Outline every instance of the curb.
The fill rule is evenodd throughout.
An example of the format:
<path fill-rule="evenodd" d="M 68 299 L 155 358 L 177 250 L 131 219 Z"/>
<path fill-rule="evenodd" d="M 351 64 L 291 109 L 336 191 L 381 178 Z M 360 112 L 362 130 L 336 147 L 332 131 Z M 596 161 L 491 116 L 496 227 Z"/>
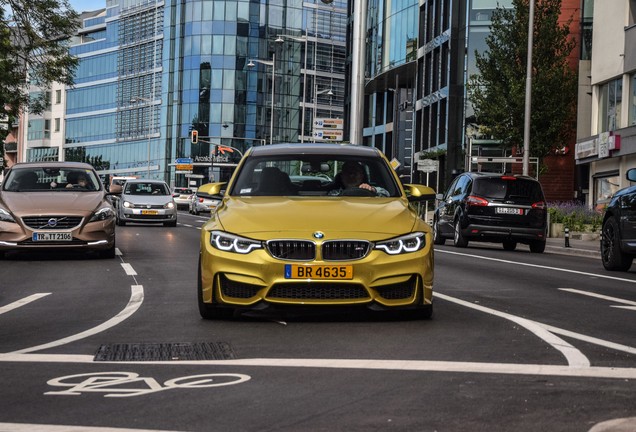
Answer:
<path fill-rule="evenodd" d="M 576 256 L 580 256 L 592 258 L 599 259 L 601 258 L 600 251 L 596 250 L 588 249 L 583 249 L 572 247 L 568 248 L 559 246 L 554 246 L 546 245 L 545 251 L 551 253 L 565 255 Z"/>

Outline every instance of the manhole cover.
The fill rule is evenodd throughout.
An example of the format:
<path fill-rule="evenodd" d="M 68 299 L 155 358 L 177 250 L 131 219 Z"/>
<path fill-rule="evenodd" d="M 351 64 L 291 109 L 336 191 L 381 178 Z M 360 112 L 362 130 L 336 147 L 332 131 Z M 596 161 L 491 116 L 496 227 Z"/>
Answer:
<path fill-rule="evenodd" d="M 109 344 L 101 345 L 95 354 L 94 361 L 166 361 L 189 360 L 228 360 L 237 358 L 230 344 L 225 342 L 209 342 L 207 343 L 140 343 L 118 344 Z"/>

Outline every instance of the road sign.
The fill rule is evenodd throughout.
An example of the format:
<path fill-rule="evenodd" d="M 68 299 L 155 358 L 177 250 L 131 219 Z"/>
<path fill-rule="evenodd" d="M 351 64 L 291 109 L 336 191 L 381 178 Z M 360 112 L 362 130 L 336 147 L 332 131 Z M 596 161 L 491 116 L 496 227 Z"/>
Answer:
<path fill-rule="evenodd" d="M 176 164 L 192 164 L 192 158 L 177 158 L 175 161 Z"/>
<path fill-rule="evenodd" d="M 343 131 L 341 130 L 314 129 L 313 133 L 313 137 L 315 140 L 332 141 L 343 141 Z"/>
<path fill-rule="evenodd" d="M 333 118 L 316 118 L 313 125 L 315 129 L 332 129 L 343 130 L 343 119 Z"/>
<path fill-rule="evenodd" d="M 421 159 L 417 161 L 417 169 L 420 171 L 428 173 L 433 172 L 435 172 L 439 170 L 439 162 L 438 160 L 430 159 Z"/>
<path fill-rule="evenodd" d="M 193 169 L 193 164 L 177 164 L 176 166 L 176 170 L 179 171 L 192 171 Z"/>

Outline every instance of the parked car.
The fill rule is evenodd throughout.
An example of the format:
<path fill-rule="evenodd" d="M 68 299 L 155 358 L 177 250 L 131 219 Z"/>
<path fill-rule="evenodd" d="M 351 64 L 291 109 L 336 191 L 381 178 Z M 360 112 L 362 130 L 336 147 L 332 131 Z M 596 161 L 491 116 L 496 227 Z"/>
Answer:
<path fill-rule="evenodd" d="M 174 201 L 178 209 L 189 209 L 192 198 L 195 192 L 190 188 L 178 187 L 173 188 L 173 195 Z"/>
<path fill-rule="evenodd" d="M 16 164 L 7 171 L 0 193 L 0 259 L 9 251 L 65 249 L 89 250 L 94 251 L 105 258 L 113 258 L 115 254 L 115 212 L 107 197 L 107 193 L 94 168 L 90 164 L 70 162 L 33 162 Z"/>
<path fill-rule="evenodd" d="M 198 275 L 198 300 L 201 317 L 208 319 L 228 317 L 241 310 L 293 307 L 325 308 L 329 307 L 408 311 L 423 319 L 432 315 L 433 267 L 432 229 L 419 216 L 411 202 L 434 198 L 434 190 L 422 185 L 402 185 L 389 162 L 377 148 L 323 143 L 318 144 L 283 144 L 254 147 L 248 150 L 228 183 L 213 183 L 206 188 L 210 196 L 218 196 L 226 189 L 213 217 L 202 226 Z M 318 181 L 300 187 L 289 178 L 300 171 L 309 176 L 338 171 L 347 164 L 359 165 L 362 185 L 346 188 L 337 174 L 327 188 Z"/>
<path fill-rule="evenodd" d="M 545 250 L 547 231 L 547 207 L 542 188 L 538 181 L 528 176 L 467 172 L 455 178 L 445 193 L 437 196 L 439 202 L 433 218 L 435 244 L 444 244 L 447 238 L 452 238 L 456 247 L 466 247 L 470 241 L 502 243 L 504 250 L 515 250 L 518 243 L 528 244 L 532 253 L 541 253 Z"/>
<path fill-rule="evenodd" d="M 205 184 L 200 186 L 195 193 L 193 193 L 189 202 L 189 213 L 197 215 L 203 212 L 209 213 L 213 211 L 221 201 L 217 197 L 216 199 L 209 195 L 208 191 L 210 184 Z"/>
<path fill-rule="evenodd" d="M 625 271 L 629 270 L 636 255 L 636 186 L 629 186 L 618 191 L 613 195 L 605 210 L 602 227 L 601 246 L 600 244 L 602 262 L 605 269 L 613 271 Z M 626 179 L 632 182 L 636 182 L 636 168 L 627 170 Z"/>
<path fill-rule="evenodd" d="M 127 222 L 156 223 L 163 223 L 164 226 L 171 226 L 173 227 L 177 225 L 177 207 L 173 199 L 172 193 L 168 185 L 163 181 L 158 180 L 132 179 L 125 182 L 118 201 L 116 210 L 117 224 L 123 227 Z"/>

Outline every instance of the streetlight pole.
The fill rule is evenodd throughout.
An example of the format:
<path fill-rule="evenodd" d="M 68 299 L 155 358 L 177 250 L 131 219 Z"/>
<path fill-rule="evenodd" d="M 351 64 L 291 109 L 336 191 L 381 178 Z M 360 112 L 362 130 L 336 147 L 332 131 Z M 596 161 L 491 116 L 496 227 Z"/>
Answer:
<path fill-rule="evenodd" d="M 148 137 L 147 148 L 147 176 L 150 177 L 151 150 L 151 135 L 154 128 L 154 113 L 152 113 L 153 110 L 152 99 L 143 97 L 135 97 L 130 100 L 131 103 L 135 103 L 139 101 L 143 101 L 144 102 L 149 103 L 149 107 L 148 111 L 150 116 L 149 125 Z"/>
<path fill-rule="evenodd" d="M 251 68 L 255 66 L 255 62 L 256 63 L 264 64 L 272 67 L 272 82 L 271 99 L 270 122 L 270 145 L 272 144 L 273 136 L 274 115 L 275 81 L 275 51 L 272 55 L 272 60 L 249 59 L 247 66 Z"/>
<path fill-rule="evenodd" d="M 530 138 L 531 103 L 532 73 L 533 36 L 534 18 L 534 0 L 529 0 L 529 17 L 528 32 L 527 55 L 526 85 L 525 96 L 524 139 L 523 166 L 523 175 L 529 175 Z"/>

